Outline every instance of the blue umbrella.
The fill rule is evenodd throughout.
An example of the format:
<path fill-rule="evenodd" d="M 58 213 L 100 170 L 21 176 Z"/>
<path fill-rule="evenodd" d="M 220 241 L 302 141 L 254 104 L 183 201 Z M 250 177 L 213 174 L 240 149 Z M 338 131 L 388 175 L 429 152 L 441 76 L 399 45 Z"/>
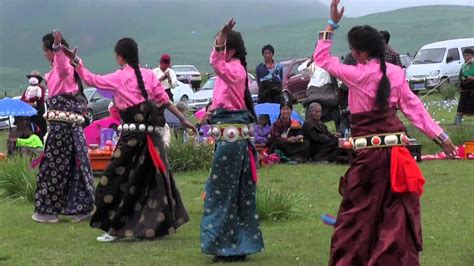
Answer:
<path fill-rule="evenodd" d="M 3 116 L 32 116 L 37 114 L 37 110 L 28 104 L 20 100 L 7 97 L 3 98 L 5 99 L 0 100 L 0 115 Z"/>
<path fill-rule="evenodd" d="M 270 119 L 270 121 L 272 124 L 277 120 L 280 113 L 280 104 L 272 103 L 263 103 L 261 104 L 257 104 L 255 107 L 255 111 L 257 115 L 264 114 L 265 114 L 269 115 Z M 291 118 L 296 120 L 300 122 L 303 125 L 304 121 L 298 113 L 293 110 L 291 117 Z"/>

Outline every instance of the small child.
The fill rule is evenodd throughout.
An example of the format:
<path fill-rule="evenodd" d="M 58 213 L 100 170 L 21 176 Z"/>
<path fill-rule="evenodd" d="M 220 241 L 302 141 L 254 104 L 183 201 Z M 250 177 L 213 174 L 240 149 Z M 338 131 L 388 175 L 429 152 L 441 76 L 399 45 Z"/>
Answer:
<path fill-rule="evenodd" d="M 42 90 L 40 86 L 39 85 L 39 81 L 36 77 L 32 77 L 29 79 L 29 83 L 30 85 L 27 89 L 25 93 L 25 98 L 27 103 L 34 105 L 36 102 L 36 101 L 40 99 L 42 95 Z"/>
<path fill-rule="evenodd" d="M 266 144 L 270 134 L 271 130 L 270 120 L 269 115 L 265 114 L 260 114 L 258 117 L 258 124 L 254 126 L 255 142 L 255 144 Z"/>

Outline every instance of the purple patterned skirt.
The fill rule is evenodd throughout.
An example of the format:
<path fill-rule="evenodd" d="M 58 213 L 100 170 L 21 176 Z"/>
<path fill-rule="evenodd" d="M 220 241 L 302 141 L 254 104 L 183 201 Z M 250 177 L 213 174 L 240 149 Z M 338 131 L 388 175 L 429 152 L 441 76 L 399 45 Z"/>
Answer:
<path fill-rule="evenodd" d="M 94 204 L 94 192 L 91 167 L 88 153 L 88 149 L 83 132 L 83 128 L 78 125 L 66 122 L 54 121 L 50 121 L 48 136 L 45 145 L 44 158 L 40 165 L 40 171 L 37 177 L 37 184 L 35 196 L 35 212 L 42 214 L 51 214 L 72 215 L 87 214 L 92 212 Z M 61 94 L 47 99 L 47 105 L 50 110 L 59 110 L 81 114 L 84 110 L 83 106 L 74 95 L 66 94 Z"/>

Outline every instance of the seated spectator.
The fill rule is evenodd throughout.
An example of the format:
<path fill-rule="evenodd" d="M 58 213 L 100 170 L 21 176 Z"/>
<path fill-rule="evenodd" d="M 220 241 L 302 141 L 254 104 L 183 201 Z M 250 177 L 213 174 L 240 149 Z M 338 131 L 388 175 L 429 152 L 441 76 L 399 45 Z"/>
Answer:
<path fill-rule="evenodd" d="M 93 122 L 84 129 L 84 133 L 86 140 L 87 145 L 94 144 L 100 144 L 101 128 L 112 128 L 117 131 L 117 127 L 121 124 L 120 119 L 120 115 L 118 110 L 113 104 L 113 102 L 111 102 L 108 107 L 109 112 L 111 116 Z"/>
<path fill-rule="evenodd" d="M 322 109 L 321 105 L 316 102 L 309 105 L 309 117 L 305 122 L 303 126 L 303 131 L 305 139 L 310 143 L 310 157 L 313 162 L 333 162 L 335 159 L 337 154 L 338 138 L 340 137 L 340 133 L 337 133 L 334 135 L 329 132 L 325 124 L 321 121 Z"/>
<path fill-rule="evenodd" d="M 271 132 L 271 128 L 270 119 L 269 115 L 264 114 L 260 114 L 258 118 L 258 125 L 257 123 L 254 127 L 255 142 L 253 142 L 257 145 L 265 145 L 267 142 L 269 138 Z"/>
<path fill-rule="evenodd" d="M 306 162 L 309 155 L 309 143 L 304 138 L 300 123 L 298 121 L 290 119 L 293 108 L 291 102 L 282 101 L 284 102 L 280 105 L 280 116 L 271 127 L 271 136 L 269 142 L 270 150 L 269 148 L 270 153 L 274 153 L 277 150 L 281 151 L 285 157 L 287 157 L 295 163 Z"/>
<path fill-rule="evenodd" d="M 11 155 L 18 153 L 22 155 L 26 155 L 30 156 L 35 157 L 40 154 L 43 149 L 43 144 L 41 140 L 38 135 L 34 134 L 32 129 L 32 125 L 29 119 L 21 119 L 21 117 L 17 117 L 15 121 L 16 128 L 12 130 L 9 135 L 7 140 L 8 154 Z"/>

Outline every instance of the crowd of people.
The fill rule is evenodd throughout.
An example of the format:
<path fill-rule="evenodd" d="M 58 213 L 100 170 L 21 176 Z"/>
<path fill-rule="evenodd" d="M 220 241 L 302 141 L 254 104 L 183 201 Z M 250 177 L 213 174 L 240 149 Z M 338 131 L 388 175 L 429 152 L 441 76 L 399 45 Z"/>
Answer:
<path fill-rule="evenodd" d="M 210 62 L 217 76 L 212 99 L 201 122 L 209 124 L 216 143 L 212 165 L 205 187 L 205 196 L 200 231 L 202 253 L 213 255 L 215 261 L 243 261 L 249 255 L 264 251 L 263 236 L 256 211 L 257 159 L 256 145 L 266 145 L 271 152 L 279 151 L 291 161 L 302 162 L 309 160 L 318 162 L 333 161 L 340 132 L 332 134 L 324 124 L 323 117 L 333 108 L 338 110 L 350 106 L 352 134 L 356 151 L 353 163 L 340 182 L 342 199 L 331 243 L 330 265 L 419 265 L 418 253 L 422 248 L 419 198 L 423 192 L 424 180 L 418 167 L 406 148 L 405 128 L 394 111 L 398 107 L 416 127 L 439 144 L 450 157 L 454 152 L 454 145 L 443 129 L 433 121 L 420 100 L 412 93 L 405 80 L 403 70 L 386 55 L 394 55 L 379 31 L 369 26 L 354 26 L 348 33 L 352 61 L 341 63 L 338 57 L 331 56 L 332 40 L 345 11 L 338 8 L 339 0 L 333 0 L 330 9 L 330 18 L 325 29 L 320 32 L 314 55 L 301 67 L 313 75 L 307 91 L 319 93 L 317 88 L 326 87 L 330 93 L 337 78 L 347 86 L 345 104 L 321 102 L 317 100 L 307 102 L 307 115 L 303 124 L 291 119 L 292 102 L 281 98 L 282 66 L 273 61 L 274 48 L 266 45 L 262 50 L 265 61 L 257 67 L 257 81 L 260 87 L 259 102 L 280 103 L 280 117 L 270 126 L 268 116 L 256 115 L 248 84 L 246 49 L 241 33 L 233 29 L 236 23 L 233 19 L 223 26 L 213 41 Z M 164 111 L 171 112 L 185 128 L 196 131 L 195 127 L 170 100 L 174 77 L 170 68 L 170 56 L 161 56 L 159 69 L 151 70 L 140 67 L 137 42 L 130 38 L 121 38 L 114 47 L 115 60 L 120 69 L 105 75 L 94 74 L 68 45 L 59 30 L 45 35 L 42 40 L 44 54 L 52 68 L 45 76 L 49 91 L 46 116 L 48 129 L 38 175 L 33 220 L 42 223 L 57 223 L 61 215 L 69 216 L 74 223 L 90 218 L 90 226 L 104 232 L 96 239 L 104 243 L 125 239 L 156 239 L 173 233 L 190 219 L 170 171 L 161 130 L 165 125 Z M 83 126 L 86 121 L 82 82 L 113 93 L 113 104 L 121 120 L 116 129 L 121 133 L 109 164 L 95 188 Z M 40 101 L 44 91 L 33 87 L 24 94 L 27 101 Z M 19 128 L 17 138 L 30 138 L 31 132 L 26 124 Z M 462 77 L 469 79 L 472 66 L 463 67 Z M 254 142 L 249 126 L 257 120 Z M 30 80 L 33 86 L 41 88 L 39 80 Z"/>

